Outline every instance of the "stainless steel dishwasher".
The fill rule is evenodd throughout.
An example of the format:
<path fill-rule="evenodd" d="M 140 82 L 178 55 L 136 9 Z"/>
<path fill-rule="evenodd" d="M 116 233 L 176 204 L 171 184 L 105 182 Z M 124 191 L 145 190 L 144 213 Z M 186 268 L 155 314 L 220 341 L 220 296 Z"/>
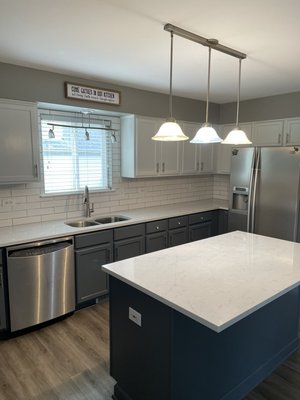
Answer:
<path fill-rule="evenodd" d="M 72 236 L 48 241 L 38 242 L 17 246 L 7 248 L 7 265 L 8 287 L 10 319 L 10 327 L 12 332 L 42 323 L 71 312 L 75 310 L 75 285 L 74 262 L 74 249 Z"/>

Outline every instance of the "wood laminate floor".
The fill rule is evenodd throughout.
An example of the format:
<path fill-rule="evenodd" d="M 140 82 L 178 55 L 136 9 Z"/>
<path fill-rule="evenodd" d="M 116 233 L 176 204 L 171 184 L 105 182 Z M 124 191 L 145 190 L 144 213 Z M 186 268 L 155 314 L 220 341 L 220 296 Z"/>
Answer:
<path fill-rule="evenodd" d="M 108 321 L 108 301 L 104 302 L 77 312 L 69 318 L 39 330 L 8 340 L 0 341 L 0 400 L 110 400 L 113 390 L 114 381 L 109 375 L 109 344 Z M 300 400 L 300 350 L 295 353 L 269 377 L 252 391 L 244 400 Z M 199 400 L 211 400 L 209 399 L 202 399 L 199 395 Z"/>

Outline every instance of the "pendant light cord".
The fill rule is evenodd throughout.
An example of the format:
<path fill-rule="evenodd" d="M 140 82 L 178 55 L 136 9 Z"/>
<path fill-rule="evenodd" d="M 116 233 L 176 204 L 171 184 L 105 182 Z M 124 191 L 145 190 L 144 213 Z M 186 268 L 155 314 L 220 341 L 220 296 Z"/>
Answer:
<path fill-rule="evenodd" d="M 238 84 L 237 101 L 237 105 L 236 122 L 236 126 L 238 126 L 239 120 L 239 113 L 240 97 L 241 80 L 241 64 L 242 60 L 240 57 L 239 62 L 239 75 Z"/>
<path fill-rule="evenodd" d="M 207 90 L 206 107 L 206 111 L 205 122 L 207 125 L 208 121 L 208 115 L 209 105 L 210 87 L 210 78 L 211 60 L 211 47 L 208 47 L 209 51 L 208 64 L 208 75 Z"/>
<path fill-rule="evenodd" d="M 170 80 L 169 97 L 169 112 L 170 118 L 173 118 L 172 111 L 172 82 L 173 64 L 173 31 L 170 32 L 171 36 L 171 40 L 170 57 Z"/>

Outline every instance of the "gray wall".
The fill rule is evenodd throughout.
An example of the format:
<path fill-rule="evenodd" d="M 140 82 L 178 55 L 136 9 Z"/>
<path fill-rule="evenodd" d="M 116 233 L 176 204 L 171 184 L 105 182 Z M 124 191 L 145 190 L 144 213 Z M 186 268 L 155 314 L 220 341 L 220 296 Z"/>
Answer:
<path fill-rule="evenodd" d="M 168 116 L 169 105 L 169 96 L 165 94 L 131 88 L 98 81 L 85 79 L 78 77 L 70 76 L 29 68 L 8 64 L 0 63 L 0 97 L 9 99 L 51 103 L 84 107 L 96 108 L 110 111 L 128 113 L 164 118 Z M 109 89 L 117 90 L 121 91 L 121 106 L 112 106 L 90 102 L 69 99 L 65 99 L 64 88 L 64 82 L 69 82 Z M 173 114 L 176 119 L 198 122 L 203 122 L 205 115 L 205 102 L 191 99 L 173 96 Z M 218 123 L 219 118 L 219 105 L 215 104 L 211 104 L 210 109 L 210 122 Z"/>
<path fill-rule="evenodd" d="M 280 95 L 267 97 L 244 101 L 241 102 L 240 107 L 240 122 L 246 122 L 295 117 L 300 117 L 300 92 L 296 92 Z M 223 124 L 235 122 L 236 114 L 236 103 L 220 104 L 220 124 Z"/>

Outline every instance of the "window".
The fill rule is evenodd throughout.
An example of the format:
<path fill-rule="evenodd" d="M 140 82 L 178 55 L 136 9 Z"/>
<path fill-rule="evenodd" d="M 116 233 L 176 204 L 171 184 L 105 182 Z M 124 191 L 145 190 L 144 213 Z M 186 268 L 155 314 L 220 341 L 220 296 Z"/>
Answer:
<path fill-rule="evenodd" d="M 101 115 L 85 115 L 80 113 L 48 111 L 41 110 L 40 115 L 44 184 L 44 194 L 56 194 L 81 192 L 87 184 L 91 190 L 103 190 L 111 188 L 111 180 L 112 162 L 111 147 L 112 141 L 110 127 L 111 121 L 101 118 Z"/>

